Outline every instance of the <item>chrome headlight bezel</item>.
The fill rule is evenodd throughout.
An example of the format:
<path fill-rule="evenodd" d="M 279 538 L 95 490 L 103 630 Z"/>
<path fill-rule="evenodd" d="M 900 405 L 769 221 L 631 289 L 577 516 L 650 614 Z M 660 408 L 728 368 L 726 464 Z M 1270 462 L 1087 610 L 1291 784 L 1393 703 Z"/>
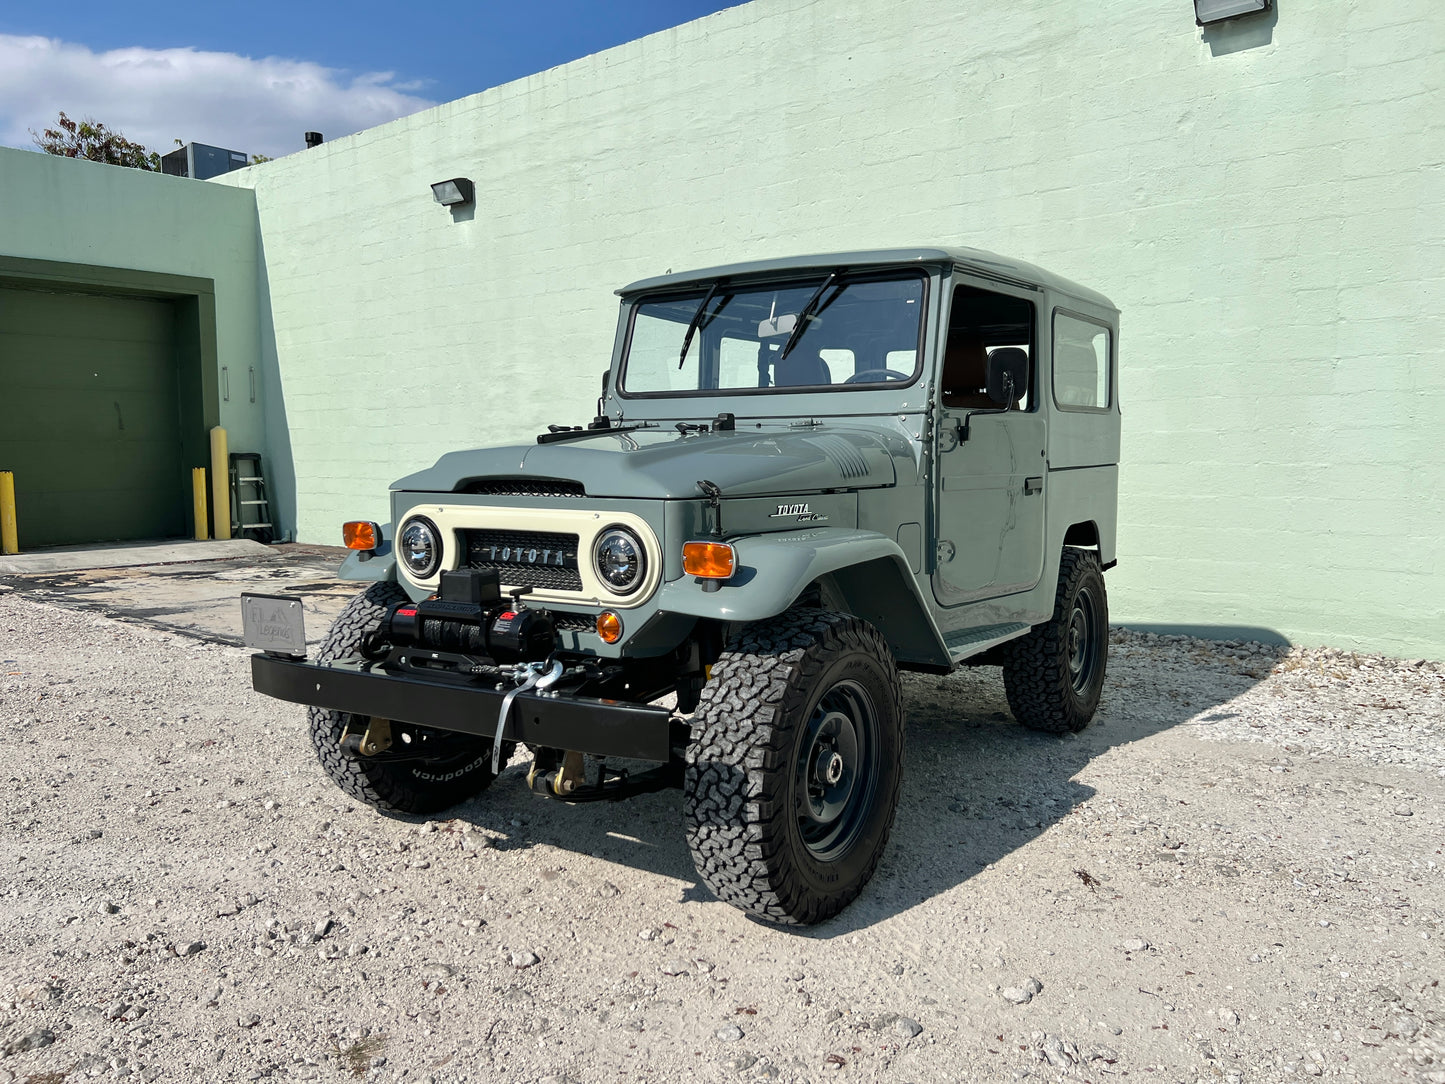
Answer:
<path fill-rule="evenodd" d="M 441 532 L 433 521 L 424 516 L 411 516 L 404 521 L 396 536 L 396 549 L 398 558 L 409 575 L 415 580 L 425 580 L 435 575 L 442 567 L 445 549 Z M 418 548 L 431 551 L 424 563 L 419 565 L 412 561 L 412 552 Z M 424 534 L 426 538 L 408 539 L 408 535 L 415 533 Z"/>
<path fill-rule="evenodd" d="M 599 532 L 592 548 L 593 568 L 601 583 L 611 592 L 619 597 L 626 597 L 635 593 L 647 579 L 648 561 L 646 547 L 637 532 L 628 527 L 618 524 L 612 524 Z M 614 573 L 618 571 L 620 564 L 625 564 L 627 577 L 624 582 L 618 582 L 609 571 L 609 563 Z M 616 555 L 625 550 L 630 551 L 630 556 L 619 562 Z"/>

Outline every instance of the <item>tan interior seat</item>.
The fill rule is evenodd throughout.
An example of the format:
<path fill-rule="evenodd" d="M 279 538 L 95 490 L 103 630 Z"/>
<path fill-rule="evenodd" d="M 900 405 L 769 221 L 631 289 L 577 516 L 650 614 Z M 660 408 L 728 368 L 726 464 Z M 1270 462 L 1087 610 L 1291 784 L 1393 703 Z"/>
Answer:
<path fill-rule="evenodd" d="M 988 353 L 981 339 L 966 332 L 955 332 L 950 335 L 946 345 L 942 377 L 942 401 L 945 406 L 964 408 L 984 408 L 997 405 L 989 399 L 986 389 Z"/>

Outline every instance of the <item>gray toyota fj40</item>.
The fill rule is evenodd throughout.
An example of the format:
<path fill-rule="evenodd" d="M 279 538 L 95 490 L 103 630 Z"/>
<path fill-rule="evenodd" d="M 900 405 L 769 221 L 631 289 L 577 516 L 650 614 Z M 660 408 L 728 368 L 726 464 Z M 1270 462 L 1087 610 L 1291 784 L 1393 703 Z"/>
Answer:
<path fill-rule="evenodd" d="M 699 876 L 718 897 L 772 923 L 814 923 L 836 914 L 863 890 L 884 851 L 899 794 L 904 726 L 898 669 L 944 673 L 961 664 L 1001 665 L 1009 704 L 1020 723 L 1051 732 L 1079 731 L 1093 717 L 1104 679 L 1108 636 L 1104 570 L 1114 565 L 1119 427 L 1116 381 L 1117 311 L 1105 297 L 1027 264 L 968 249 L 905 249 L 772 260 L 644 279 L 621 290 L 621 321 L 594 422 L 582 427 L 553 426 L 530 445 L 456 452 L 391 486 L 391 524 L 349 523 L 343 577 L 374 581 L 346 607 L 313 659 L 306 660 L 296 601 L 255 595 L 244 600 L 257 690 L 309 706 L 311 736 L 324 769 L 345 792 L 382 810 L 425 815 L 476 795 L 523 742 L 534 756 L 526 781 L 538 793 L 574 802 L 682 785 L 686 833 Z"/>

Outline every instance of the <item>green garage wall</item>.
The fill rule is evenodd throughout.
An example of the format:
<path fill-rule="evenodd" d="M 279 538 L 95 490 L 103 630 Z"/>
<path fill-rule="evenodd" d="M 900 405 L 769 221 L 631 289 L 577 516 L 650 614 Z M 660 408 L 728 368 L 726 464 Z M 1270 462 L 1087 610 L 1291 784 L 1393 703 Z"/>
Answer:
<path fill-rule="evenodd" d="M 254 198 L 250 192 L 129 169 L 0 147 L 0 328 L 0 469 L 16 470 L 18 521 L 23 546 L 191 531 L 190 467 L 210 464 L 206 429 L 225 424 L 233 450 L 259 449 L 266 441 L 260 345 L 258 242 Z M 250 373 L 256 373 L 257 401 L 250 400 Z M 164 352 L 139 343 L 166 339 Z"/>
<path fill-rule="evenodd" d="M 1283 5 L 1267 16 L 1201 32 L 1187 2 L 1041 0 L 992 6 L 941 0 L 755 0 L 750 4 L 224 179 L 255 190 L 269 284 L 268 336 L 298 468 L 300 538 L 334 543 L 341 519 L 386 515 L 386 483 L 454 447 L 528 438 L 548 423 L 585 420 L 612 341 L 615 287 L 635 277 L 734 259 L 919 242 L 963 243 L 1023 257 L 1104 291 L 1123 308 L 1122 379 L 1125 428 L 1119 568 L 1110 574 L 1114 619 L 1445 658 L 1445 364 L 1445 183 L 1445 8 L 1429 0 Z M 476 210 L 454 215 L 431 201 L 428 184 L 460 174 L 476 181 Z"/>

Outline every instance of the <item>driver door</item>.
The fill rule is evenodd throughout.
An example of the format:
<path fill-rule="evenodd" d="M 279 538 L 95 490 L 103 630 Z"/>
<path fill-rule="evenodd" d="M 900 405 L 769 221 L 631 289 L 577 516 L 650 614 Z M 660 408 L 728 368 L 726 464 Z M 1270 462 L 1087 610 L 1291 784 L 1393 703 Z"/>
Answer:
<path fill-rule="evenodd" d="M 954 288 L 939 387 L 936 511 L 937 562 L 932 580 L 935 597 L 941 606 L 959 605 L 1031 589 L 1042 576 L 1046 471 L 1045 421 L 1037 405 L 1036 304 L 1027 294 L 1013 295 L 965 283 Z M 1006 347 L 1023 349 L 1029 357 L 1029 380 L 1006 412 L 986 395 L 985 380 L 988 353 Z"/>

